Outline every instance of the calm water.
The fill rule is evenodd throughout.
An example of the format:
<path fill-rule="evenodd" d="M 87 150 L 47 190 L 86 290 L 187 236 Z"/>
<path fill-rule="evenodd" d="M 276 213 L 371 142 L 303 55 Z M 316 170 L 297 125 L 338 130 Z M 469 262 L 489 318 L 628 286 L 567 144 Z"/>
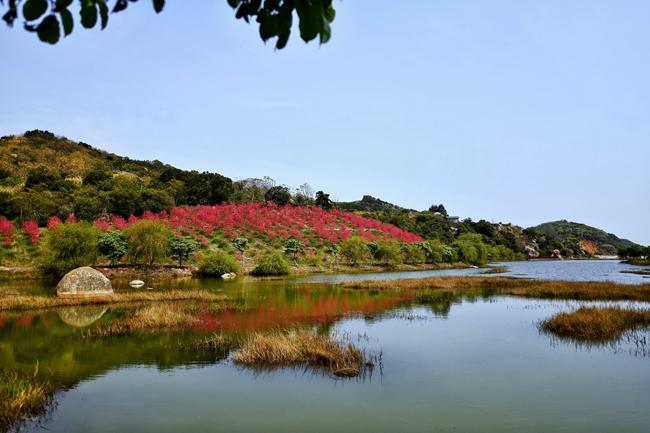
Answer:
<path fill-rule="evenodd" d="M 71 309 L 35 314 L 0 314 L 0 369 L 33 372 L 38 361 L 38 374 L 70 389 L 57 393 L 56 404 L 46 416 L 25 426 L 25 431 L 80 432 L 172 432 L 189 431 L 214 432 L 303 431 L 320 432 L 510 432 L 649 432 L 650 420 L 650 357 L 629 340 L 602 347 L 585 347 L 540 333 L 535 324 L 555 313 L 575 308 L 580 303 L 540 301 L 506 297 L 441 299 L 436 303 L 419 304 L 407 296 L 388 292 L 344 291 L 325 283 L 304 284 L 304 279 L 235 283 L 184 281 L 186 285 L 202 284 L 238 299 L 248 310 L 207 314 L 193 330 L 177 334 L 144 334 L 106 339 L 81 338 L 82 328 L 108 323 L 126 313 L 119 309 Z M 227 355 L 178 351 L 178 341 L 193 339 L 208 332 L 242 333 L 279 326 L 306 327 L 343 336 L 372 353 L 382 355 L 382 365 L 363 378 L 343 379 L 301 368 L 259 371 L 234 366 Z M 557 262 L 569 265 L 588 262 Z"/>

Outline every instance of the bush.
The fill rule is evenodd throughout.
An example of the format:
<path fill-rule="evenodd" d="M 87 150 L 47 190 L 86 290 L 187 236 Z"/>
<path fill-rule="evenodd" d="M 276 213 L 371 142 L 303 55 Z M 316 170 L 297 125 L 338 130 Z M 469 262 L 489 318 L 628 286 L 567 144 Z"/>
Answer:
<path fill-rule="evenodd" d="M 226 253 L 220 252 L 209 252 L 201 260 L 199 264 L 199 274 L 209 276 L 220 276 L 227 273 L 239 273 L 240 269 L 240 266 L 237 260 L 232 256 Z"/>
<path fill-rule="evenodd" d="M 402 254 L 401 247 L 399 242 L 394 240 L 386 240 L 382 241 L 378 241 L 374 257 L 379 263 L 384 264 L 391 264 L 398 263 L 402 262 Z"/>
<path fill-rule="evenodd" d="M 127 245 L 124 233 L 117 231 L 110 231 L 100 234 L 98 241 L 98 247 L 99 253 L 109 259 L 112 265 L 115 265 L 127 252 Z"/>
<path fill-rule="evenodd" d="M 402 259 L 404 263 L 411 264 L 420 264 L 426 262 L 426 255 L 425 251 L 420 243 L 406 243 L 402 245 Z M 423 244 L 427 245 L 428 248 L 428 244 Z"/>
<path fill-rule="evenodd" d="M 268 253 L 263 255 L 257 266 L 253 269 L 252 274 L 258 276 L 286 275 L 289 274 L 289 266 L 281 254 L 275 253 Z"/>
<path fill-rule="evenodd" d="M 142 220 L 124 229 L 128 240 L 128 254 L 132 262 L 136 264 L 141 260 L 152 266 L 157 260 L 162 260 L 167 256 L 169 244 L 172 233 L 170 229 L 164 224 L 158 221 Z"/>
<path fill-rule="evenodd" d="M 456 246 L 460 257 L 464 262 L 477 265 L 485 262 L 488 258 L 488 248 L 482 241 L 482 236 L 479 234 L 467 233 L 460 236 L 456 242 Z"/>
<path fill-rule="evenodd" d="M 194 239 L 190 237 L 186 236 L 183 237 L 175 236 L 170 240 L 170 251 L 172 258 L 177 259 L 180 267 L 182 265 L 183 261 L 188 259 L 198 248 L 198 242 Z"/>
<path fill-rule="evenodd" d="M 369 254 L 369 250 L 367 246 L 367 242 L 362 238 L 358 236 L 352 236 L 345 241 L 342 245 L 340 253 L 350 264 L 354 265 L 358 263 L 367 259 Z"/>
<path fill-rule="evenodd" d="M 45 252 L 43 263 L 43 267 L 46 272 L 61 275 L 73 269 L 81 266 L 92 265 L 95 261 L 97 257 L 97 247 L 99 234 L 99 230 L 93 225 L 89 223 L 66 223 L 64 224 L 59 224 L 48 230 L 44 246 Z"/>

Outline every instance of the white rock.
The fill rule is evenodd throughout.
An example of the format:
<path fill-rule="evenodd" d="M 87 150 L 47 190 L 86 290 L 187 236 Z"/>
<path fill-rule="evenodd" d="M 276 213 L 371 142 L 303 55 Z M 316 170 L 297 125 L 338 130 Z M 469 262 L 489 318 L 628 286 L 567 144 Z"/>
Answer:
<path fill-rule="evenodd" d="M 134 288 L 140 288 L 144 286 L 145 285 L 144 281 L 140 280 L 133 280 L 131 281 L 130 281 L 129 285 Z"/>
<path fill-rule="evenodd" d="M 236 274 L 231 272 L 232 273 L 228 273 L 221 275 L 222 279 L 234 279 L 236 276 Z"/>

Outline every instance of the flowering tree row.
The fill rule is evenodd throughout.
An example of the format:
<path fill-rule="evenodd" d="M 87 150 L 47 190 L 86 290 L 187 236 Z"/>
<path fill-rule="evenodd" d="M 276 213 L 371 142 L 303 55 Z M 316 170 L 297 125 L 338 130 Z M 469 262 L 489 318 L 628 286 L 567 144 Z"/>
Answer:
<path fill-rule="evenodd" d="M 146 211 L 141 217 L 131 216 L 127 219 L 117 216 L 97 220 L 93 223 L 103 231 L 114 229 L 123 229 L 132 224 L 143 219 L 164 221 L 179 234 L 189 235 L 194 237 L 202 243 L 207 245 L 208 239 L 217 231 L 231 240 L 240 237 L 264 239 L 271 241 L 275 239 L 285 240 L 291 238 L 316 245 L 335 244 L 345 241 L 352 235 L 360 236 L 368 241 L 387 240 L 395 240 L 406 243 L 419 242 L 424 240 L 419 236 L 382 222 L 350 213 L 337 210 L 326 210 L 316 207 L 279 206 L 272 204 L 249 203 L 247 204 L 227 204 L 211 206 L 179 207 L 157 213 Z M 5 245 L 10 245 L 17 230 L 12 222 L 0 216 L 0 235 Z M 35 221 L 26 221 L 20 227 L 32 244 L 38 244 L 41 231 Z M 47 227 L 51 228 L 63 222 L 54 215 L 48 222 Z M 72 214 L 66 221 L 73 223 L 77 221 Z"/>

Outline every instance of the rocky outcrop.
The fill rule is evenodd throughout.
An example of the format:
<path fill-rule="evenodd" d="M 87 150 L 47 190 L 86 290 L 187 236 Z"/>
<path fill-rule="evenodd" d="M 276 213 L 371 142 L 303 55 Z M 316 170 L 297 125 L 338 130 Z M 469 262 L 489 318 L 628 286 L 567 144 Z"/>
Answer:
<path fill-rule="evenodd" d="M 61 279 L 56 288 L 57 296 L 87 296 L 112 295 L 113 291 L 111 281 L 100 272 L 90 267 L 80 267 L 69 272 Z"/>
<path fill-rule="evenodd" d="M 534 247 L 526 245 L 525 247 L 525 251 L 527 255 L 528 258 L 537 258 L 541 255 L 540 254 Z"/>

